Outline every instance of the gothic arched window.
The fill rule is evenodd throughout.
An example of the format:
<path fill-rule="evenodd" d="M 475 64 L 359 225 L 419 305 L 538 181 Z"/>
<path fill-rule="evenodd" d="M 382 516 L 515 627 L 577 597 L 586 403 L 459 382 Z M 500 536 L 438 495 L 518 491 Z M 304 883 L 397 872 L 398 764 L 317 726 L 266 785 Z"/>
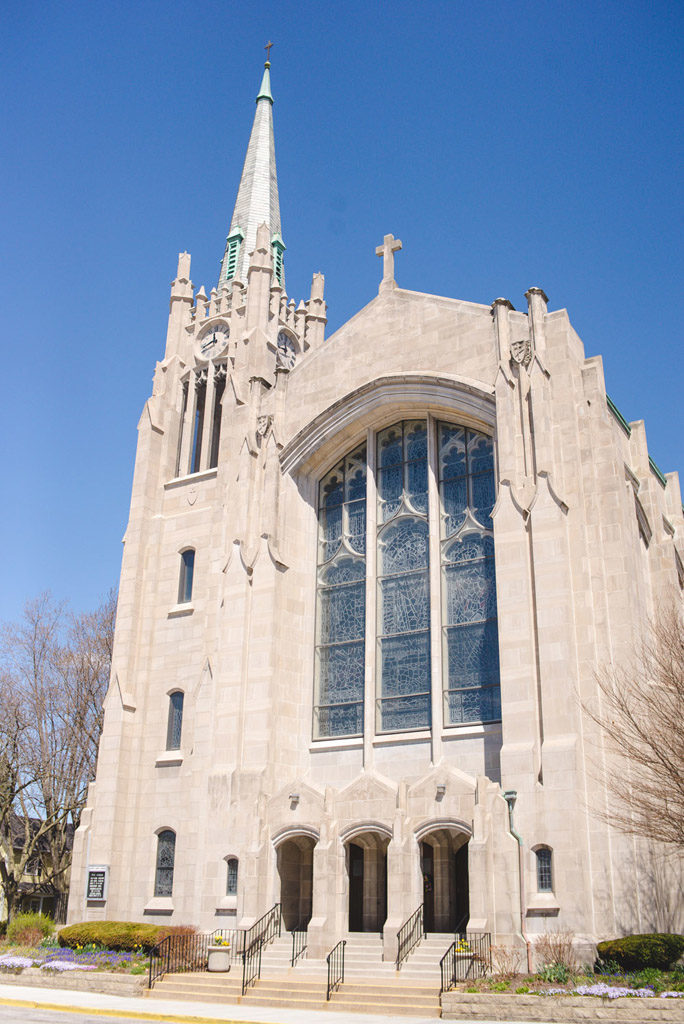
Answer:
<path fill-rule="evenodd" d="M 432 728 L 441 701 L 443 725 L 497 721 L 500 717 L 499 674 L 492 512 L 495 496 L 493 442 L 489 435 L 464 427 L 428 419 L 403 420 L 373 435 L 369 460 L 366 443 L 359 446 L 328 472 L 319 485 L 319 536 L 314 737 L 362 735 L 365 699 L 374 701 L 376 733 Z M 375 623 L 376 656 L 367 666 L 366 649 L 367 623 Z M 429 585 L 441 575 L 441 597 Z M 432 677 L 441 656 L 442 681 Z M 373 515 L 365 515 L 370 501 Z"/>
<path fill-rule="evenodd" d="M 227 872 L 226 895 L 237 895 L 238 879 L 238 859 L 234 857 L 229 857 L 227 860 Z"/>
<path fill-rule="evenodd" d="M 168 897 L 172 896 L 175 855 L 175 847 L 176 835 L 173 830 L 167 829 L 158 833 L 154 897 Z"/>
<path fill-rule="evenodd" d="M 169 698 L 166 750 L 176 750 L 180 749 L 181 742 L 183 711 L 184 696 L 183 691 L 174 691 Z"/>
<path fill-rule="evenodd" d="M 181 552 L 181 562 L 179 578 L 178 599 L 178 604 L 189 603 L 192 598 L 194 569 L 195 549 L 189 548 Z"/>
<path fill-rule="evenodd" d="M 552 863 L 552 850 L 548 847 L 539 847 L 535 852 L 536 859 L 537 879 L 537 890 L 540 892 L 553 892 Z"/>

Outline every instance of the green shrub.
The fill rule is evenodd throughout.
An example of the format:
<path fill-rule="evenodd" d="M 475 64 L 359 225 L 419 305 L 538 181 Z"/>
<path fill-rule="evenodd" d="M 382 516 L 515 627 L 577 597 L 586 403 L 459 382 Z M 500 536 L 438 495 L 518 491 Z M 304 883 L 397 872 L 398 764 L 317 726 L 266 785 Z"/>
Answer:
<path fill-rule="evenodd" d="M 7 938 L 10 943 L 29 946 L 37 945 L 43 939 L 50 935 L 54 929 L 54 922 L 47 916 L 37 913 L 20 913 L 10 920 L 7 930 Z"/>
<path fill-rule="evenodd" d="M 570 977 L 570 972 L 567 966 L 563 963 L 548 963 L 538 971 L 537 975 L 541 980 L 545 982 L 566 983 Z"/>
<path fill-rule="evenodd" d="M 147 953 L 169 935 L 185 935 L 197 933 L 193 926 L 179 926 L 157 925 L 146 923 L 107 921 L 76 923 L 62 929 L 58 936 L 60 946 L 74 949 L 78 947 L 91 947 L 130 951 L 141 950 Z"/>
<path fill-rule="evenodd" d="M 641 970 L 645 968 L 656 968 L 660 970 L 666 970 L 680 958 L 684 952 L 684 936 L 671 934 L 654 933 L 654 934 L 631 935 L 623 938 L 599 943 L 597 948 L 599 957 L 602 961 L 615 961 L 623 971 Z"/>

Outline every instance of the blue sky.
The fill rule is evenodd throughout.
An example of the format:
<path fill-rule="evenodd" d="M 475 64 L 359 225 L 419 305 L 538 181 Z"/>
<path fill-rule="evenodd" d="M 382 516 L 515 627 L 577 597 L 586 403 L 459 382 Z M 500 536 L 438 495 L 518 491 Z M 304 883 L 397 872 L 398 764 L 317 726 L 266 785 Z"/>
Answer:
<path fill-rule="evenodd" d="M 312 271 L 325 272 L 330 333 L 375 295 L 382 270 L 373 250 L 388 231 L 404 240 L 395 275 L 403 287 L 486 303 L 502 295 L 524 310 L 527 287 L 543 286 L 553 309 L 566 307 L 589 355 L 603 355 L 608 392 L 628 419 L 645 419 L 650 452 L 664 472 L 682 467 L 682 78 L 682 4 L 656 2 L 348 2 L 66 2 L 3 4 L 0 216 L 6 374 L 0 426 L 5 444 L 5 499 L 0 507 L 5 569 L 0 619 L 16 617 L 26 599 L 47 588 L 79 609 L 90 608 L 117 581 L 132 478 L 137 422 L 164 346 L 169 287 L 180 249 L 192 252 L 192 279 L 209 289 L 215 282 L 252 121 L 266 43 L 271 38 L 276 145 L 288 289 L 297 300 L 308 297 Z"/>

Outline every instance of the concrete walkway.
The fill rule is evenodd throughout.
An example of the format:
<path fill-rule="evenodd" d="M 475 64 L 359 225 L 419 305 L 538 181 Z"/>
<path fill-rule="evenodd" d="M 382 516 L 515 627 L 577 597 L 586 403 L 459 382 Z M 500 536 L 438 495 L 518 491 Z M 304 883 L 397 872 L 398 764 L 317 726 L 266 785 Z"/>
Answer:
<path fill-rule="evenodd" d="M 333 1024 L 341 1017 L 333 1011 L 310 1011 L 229 1005 L 223 1006 L 209 1003 L 163 1000 L 152 1001 L 139 997 L 124 997 L 61 989 L 35 988 L 20 985 L 4 986 L 0 983 L 0 1008 L 16 1008 L 18 1024 L 25 1019 L 25 1012 L 30 1009 L 51 1010 L 55 1024 L 70 1015 L 98 1016 L 103 1021 L 146 1021 L 150 1024 L 161 1022 L 173 1024 L 271 1024 Z M 409 1018 L 405 1016 L 354 1014 L 341 1018 L 356 1024 L 385 1024 L 435 1024 L 434 1018 Z M 495 1024 L 481 1021 L 477 1024 Z"/>

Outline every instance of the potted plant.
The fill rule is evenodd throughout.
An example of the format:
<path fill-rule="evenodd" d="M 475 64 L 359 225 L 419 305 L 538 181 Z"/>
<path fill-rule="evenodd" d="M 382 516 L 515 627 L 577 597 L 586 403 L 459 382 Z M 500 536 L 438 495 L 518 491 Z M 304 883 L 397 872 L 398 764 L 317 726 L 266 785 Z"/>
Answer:
<path fill-rule="evenodd" d="M 226 972 L 230 971 L 231 963 L 231 947 L 230 940 L 217 934 L 208 948 L 208 963 L 207 968 L 209 972 Z"/>

